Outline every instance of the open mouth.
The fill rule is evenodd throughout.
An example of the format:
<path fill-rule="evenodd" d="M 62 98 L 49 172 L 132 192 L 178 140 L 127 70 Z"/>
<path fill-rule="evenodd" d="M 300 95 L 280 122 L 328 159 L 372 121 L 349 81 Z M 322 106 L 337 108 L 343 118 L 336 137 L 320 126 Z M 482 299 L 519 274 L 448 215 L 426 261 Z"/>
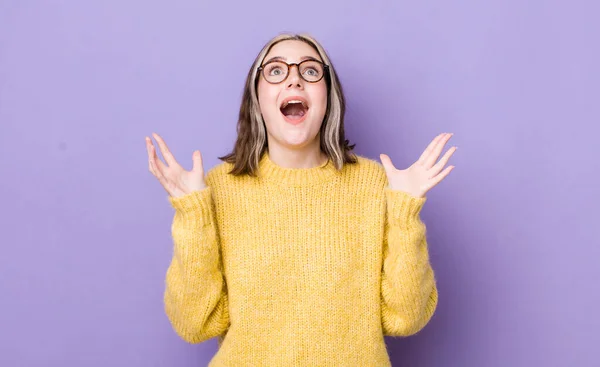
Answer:
<path fill-rule="evenodd" d="M 292 100 L 286 101 L 281 105 L 280 110 L 284 116 L 288 119 L 293 121 L 296 120 L 301 120 L 306 114 L 308 110 L 308 106 L 306 102 L 301 100 L 296 100 Z"/>

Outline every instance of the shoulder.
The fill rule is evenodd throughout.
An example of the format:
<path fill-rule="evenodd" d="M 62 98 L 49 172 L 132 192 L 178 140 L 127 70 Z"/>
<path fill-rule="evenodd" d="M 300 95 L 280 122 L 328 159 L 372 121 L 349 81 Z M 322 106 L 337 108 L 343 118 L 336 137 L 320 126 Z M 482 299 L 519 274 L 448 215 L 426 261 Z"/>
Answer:
<path fill-rule="evenodd" d="M 342 170 L 342 176 L 346 182 L 366 187 L 371 187 L 377 190 L 382 189 L 387 186 L 387 177 L 382 164 L 377 160 L 361 155 L 355 154 L 357 158 L 357 162 L 353 164 L 345 164 Z M 233 168 L 233 164 L 225 162 L 221 162 L 208 170 L 205 174 L 206 183 L 210 186 L 226 186 L 238 181 L 244 181 L 243 177 L 239 177 L 229 174 Z"/>
<path fill-rule="evenodd" d="M 378 161 L 372 158 L 366 156 L 360 155 L 356 155 L 357 157 L 358 162 L 356 165 L 360 170 L 365 171 L 372 171 L 377 173 L 381 173 L 384 172 L 383 165 Z"/>
<path fill-rule="evenodd" d="M 228 179 L 229 173 L 234 165 L 226 162 L 220 162 L 205 172 L 205 179 L 208 186 L 215 186 L 216 184 L 223 183 Z"/>
<path fill-rule="evenodd" d="M 347 164 L 344 169 L 346 178 L 351 181 L 373 187 L 375 189 L 382 189 L 387 186 L 387 176 L 382 164 L 377 160 L 364 156 L 356 154 L 357 159 L 357 163 L 353 164 Z"/>

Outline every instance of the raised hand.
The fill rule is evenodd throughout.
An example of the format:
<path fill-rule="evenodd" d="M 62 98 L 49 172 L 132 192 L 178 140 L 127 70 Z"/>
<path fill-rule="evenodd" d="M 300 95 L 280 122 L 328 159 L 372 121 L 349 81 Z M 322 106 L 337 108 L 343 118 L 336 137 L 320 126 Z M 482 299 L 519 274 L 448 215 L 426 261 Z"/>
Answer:
<path fill-rule="evenodd" d="M 444 146 L 453 134 L 449 133 L 443 133 L 434 138 L 417 161 L 405 170 L 399 170 L 395 168 L 390 159 L 386 154 L 380 154 L 380 158 L 387 175 L 390 189 L 395 190 L 403 191 L 415 197 L 424 197 L 426 193 L 448 175 L 455 166 L 449 166 L 442 171 L 452 154 L 456 151 L 457 147 L 453 147 L 448 150 L 439 162 L 436 163 Z"/>
<path fill-rule="evenodd" d="M 193 168 L 189 171 L 184 170 L 175 159 L 162 139 L 157 133 L 152 133 L 166 162 L 166 164 L 161 161 L 158 157 L 152 140 L 146 136 L 146 143 L 149 160 L 149 170 L 158 180 L 171 197 L 179 197 L 190 193 L 194 191 L 198 191 L 207 187 L 204 178 L 204 172 L 201 153 L 198 150 L 194 151 L 192 158 L 193 162 Z"/>

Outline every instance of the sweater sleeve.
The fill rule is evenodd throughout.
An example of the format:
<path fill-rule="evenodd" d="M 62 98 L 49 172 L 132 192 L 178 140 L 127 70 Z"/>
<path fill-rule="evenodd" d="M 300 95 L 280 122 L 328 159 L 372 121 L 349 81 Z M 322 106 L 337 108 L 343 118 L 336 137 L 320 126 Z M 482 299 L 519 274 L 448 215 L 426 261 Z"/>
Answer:
<path fill-rule="evenodd" d="M 173 257 L 166 273 L 164 300 L 165 312 L 174 329 L 181 338 L 190 343 L 198 343 L 222 334 L 226 331 L 229 325 L 228 298 L 223 273 L 218 232 L 215 217 L 214 205 L 210 186 L 200 191 L 196 191 L 181 197 L 169 198 L 171 205 L 176 209 L 171 229 L 174 245 Z"/>
<path fill-rule="evenodd" d="M 429 322 L 437 306 L 438 296 L 434 274 L 430 263 L 426 239 L 426 228 L 419 215 L 426 199 L 411 196 L 407 193 L 386 188 L 385 193 L 387 205 L 383 257 L 381 292 L 382 323 L 384 335 L 393 336 L 408 336 L 417 333 Z"/>

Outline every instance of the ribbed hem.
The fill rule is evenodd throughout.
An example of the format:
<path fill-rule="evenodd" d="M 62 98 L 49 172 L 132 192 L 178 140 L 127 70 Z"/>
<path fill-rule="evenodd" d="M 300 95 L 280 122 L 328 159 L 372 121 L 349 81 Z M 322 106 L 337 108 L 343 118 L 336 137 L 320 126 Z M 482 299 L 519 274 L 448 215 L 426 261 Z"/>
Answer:
<path fill-rule="evenodd" d="M 427 199 L 426 197 L 415 197 L 403 191 L 395 190 L 386 187 L 385 191 L 388 208 L 388 219 L 391 223 L 409 225 L 413 220 L 418 219 L 418 216 L 423 206 Z"/>
<path fill-rule="evenodd" d="M 258 173 L 260 178 L 264 180 L 272 181 L 280 185 L 293 186 L 304 186 L 321 183 L 334 177 L 338 171 L 330 158 L 324 163 L 319 166 L 308 168 L 287 168 L 279 166 L 270 159 L 268 151 L 265 151 L 259 162 Z"/>

